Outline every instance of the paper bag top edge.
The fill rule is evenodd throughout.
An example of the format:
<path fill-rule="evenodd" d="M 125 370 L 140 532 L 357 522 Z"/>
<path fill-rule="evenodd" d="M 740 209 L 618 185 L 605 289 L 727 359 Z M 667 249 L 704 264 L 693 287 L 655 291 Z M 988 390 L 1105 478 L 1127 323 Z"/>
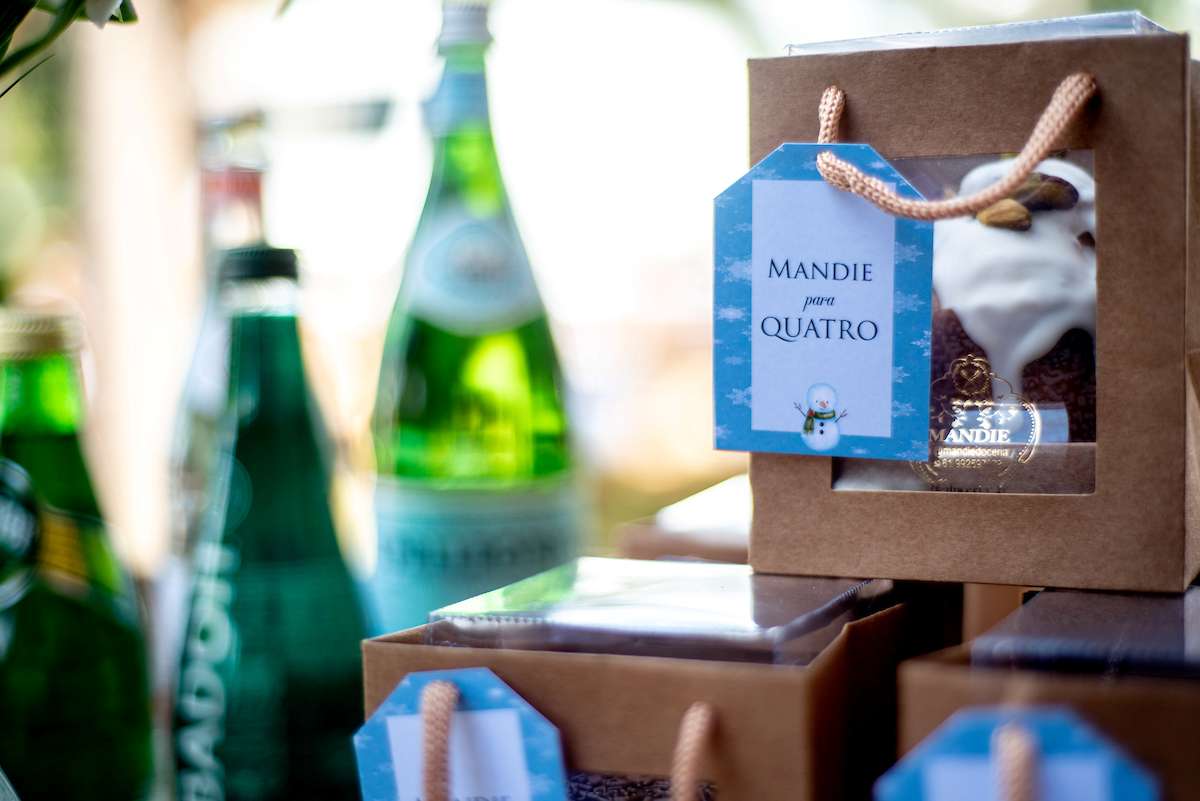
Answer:
<path fill-rule="evenodd" d="M 962 27 L 843 40 L 787 45 L 786 56 L 805 56 L 888 50 L 1005 44 L 1084 38 L 1175 35 L 1135 10 L 1114 12 L 992 25 Z"/>

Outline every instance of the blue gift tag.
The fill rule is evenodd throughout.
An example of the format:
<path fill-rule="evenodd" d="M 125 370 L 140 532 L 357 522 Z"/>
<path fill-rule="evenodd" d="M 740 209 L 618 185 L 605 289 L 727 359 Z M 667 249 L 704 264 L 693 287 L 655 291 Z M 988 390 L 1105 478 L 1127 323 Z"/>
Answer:
<path fill-rule="evenodd" d="M 354 737 L 363 801 L 421 801 L 422 735 L 421 692 L 428 683 L 439 680 L 452 682 L 459 689 L 459 701 L 449 729 L 450 797 L 460 801 L 501 799 L 508 801 L 566 801 L 566 779 L 558 730 L 487 668 L 410 673 L 372 715 Z"/>
<path fill-rule="evenodd" d="M 920 194 L 869 146 L 858 144 L 783 144 L 715 200 L 714 359 L 716 446 L 721 449 L 908 460 L 928 459 L 933 227 L 931 223 L 893 217 L 859 197 L 827 185 L 816 169 L 817 154 L 828 151 L 891 185 L 901 197 L 920 198 Z"/>
<path fill-rule="evenodd" d="M 1004 801 L 999 791 L 999 767 L 994 744 L 995 731 L 1010 723 L 1020 727 L 1032 740 L 1036 798 L 1051 801 L 1155 801 L 1159 798 L 1155 779 L 1068 709 L 994 707 L 963 710 L 954 715 L 875 783 L 875 801 Z"/>

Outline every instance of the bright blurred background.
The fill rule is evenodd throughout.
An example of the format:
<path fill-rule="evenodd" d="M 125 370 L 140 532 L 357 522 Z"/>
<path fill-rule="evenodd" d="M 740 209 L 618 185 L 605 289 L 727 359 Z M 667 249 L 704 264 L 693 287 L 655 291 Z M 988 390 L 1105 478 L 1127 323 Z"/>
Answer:
<path fill-rule="evenodd" d="M 54 48 L 55 57 L 0 101 L 0 274 L 8 298 L 65 301 L 81 310 L 89 332 L 90 458 L 117 546 L 138 575 L 151 577 L 168 549 L 168 453 L 184 373 L 190 360 L 203 301 L 197 131 L 203 119 L 261 112 L 268 172 L 264 198 L 268 239 L 302 252 L 306 343 L 314 382 L 339 445 L 348 449 L 370 411 L 383 331 L 399 277 L 399 265 L 424 198 L 431 161 L 419 106 L 435 80 L 439 0 L 297 0 L 281 15 L 278 0 L 138 0 L 139 24 L 100 31 L 79 25 Z M 489 76 L 494 128 L 505 178 L 555 331 L 570 383 L 576 432 L 595 488 L 600 550 L 612 548 L 614 527 L 745 468 L 742 456 L 712 450 L 709 351 L 711 199 L 747 167 L 746 57 L 784 54 L 785 44 L 1129 8 L 1107 0 L 846 0 L 840 3 L 764 0 L 496 0 Z M 1164 0 L 1133 4 L 1169 29 L 1198 31 L 1200 0 Z"/>

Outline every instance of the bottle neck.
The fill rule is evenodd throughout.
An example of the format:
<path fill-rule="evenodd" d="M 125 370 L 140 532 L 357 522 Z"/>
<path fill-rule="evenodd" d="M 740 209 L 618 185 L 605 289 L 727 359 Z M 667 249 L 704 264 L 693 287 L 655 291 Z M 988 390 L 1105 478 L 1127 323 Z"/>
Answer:
<path fill-rule="evenodd" d="M 264 237 L 262 190 L 263 170 L 254 167 L 219 164 L 201 169 L 201 186 L 203 254 L 205 265 L 206 288 L 211 298 L 218 285 L 219 257 L 222 251 L 262 241 Z"/>
<path fill-rule="evenodd" d="M 243 281 L 227 285 L 223 290 L 223 304 L 230 318 L 230 370 L 229 403 L 237 410 L 238 427 L 286 424 L 309 416 L 309 400 L 297 322 L 295 282 L 288 279 L 271 279 L 262 281 Z"/>
<path fill-rule="evenodd" d="M 80 382 L 74 358 L 68 354 L 56 353 L 29 359 L 11 360 L 0 363 L 0 430 L 4 436 L 20 435 L 77 434 L 81 422 L 83 406 Z"/>
<path fill-rule="evenodd" d="M 83 417 L 83 397 L 76 363 L 73 354 L 55 353 L 28 359 L 12 360 L 0 363 L 0 456 L 13 460 L 31 475 L 38 495 L 45 503 L 65 511 L 92 516 L 100 514 L 91 484 L 78 435 Z"/>
<path fill-rule="evenodd" d="M 477 216 L 497 216 L 505 210 L 507 204 L 490 124 L 484 62 L 485 45 L 458 45 L 442 50 L 447 61 L 441 80 L 434 94 L 426 103 L 426 121 L 434 141 L 434 166 L 426 208 L 450 204 L 461 205 Z"/>

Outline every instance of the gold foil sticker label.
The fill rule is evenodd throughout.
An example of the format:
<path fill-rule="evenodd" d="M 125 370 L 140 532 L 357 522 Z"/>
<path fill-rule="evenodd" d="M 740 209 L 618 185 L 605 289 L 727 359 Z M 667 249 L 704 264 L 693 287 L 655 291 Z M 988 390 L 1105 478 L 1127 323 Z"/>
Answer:
<path fill-rule="evenodd" d="M 1042 436 L 1042 421 L 1036 406 L 1017 394 L 1009 382 L 995 374 L 986 358 L 969 354 L 953 361 L 946 374 L 932 382 L 930 426 L 931 458 L 927 461 L 910 463 L 917 474 L 934 488 L 960 491 L 993 492 L 1002 490 L 1014 471 L 1033 459 Z"/>
<path fill-rule="evenodd" d="M 41 517 L 42 535 L 39 554 L 39 562 L 42 569 L 79 586 L 86 586 L 89 572 L 87 562 L 84 556 L 80 529 L 76 521 L 65 515 L 46 510 Z"/>

